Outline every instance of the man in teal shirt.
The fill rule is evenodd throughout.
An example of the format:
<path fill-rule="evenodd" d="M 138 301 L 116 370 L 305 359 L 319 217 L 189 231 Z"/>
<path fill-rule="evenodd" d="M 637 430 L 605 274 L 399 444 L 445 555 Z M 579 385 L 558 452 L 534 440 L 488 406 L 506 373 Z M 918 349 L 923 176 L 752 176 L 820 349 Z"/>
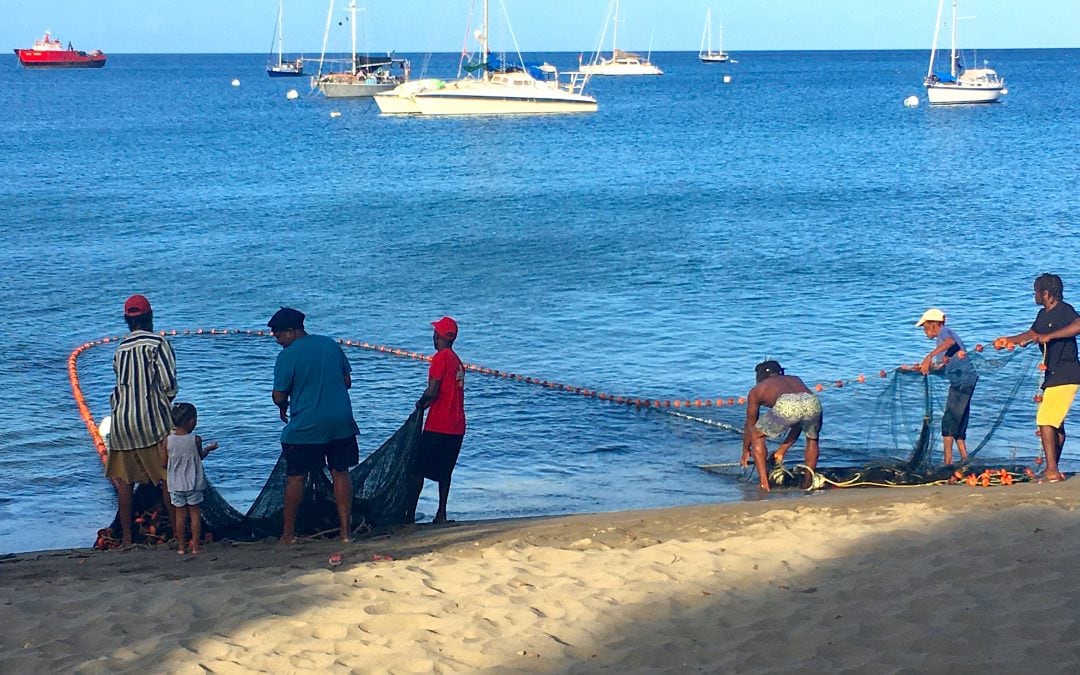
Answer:
<path fill-rule="evenodd" d="M 357 441 L 358 428 L 354 420 L 348 391 L 351 386 L 351 365 L 336 340 L 320 335 L 309 335 L 304 328 L 305 314 L 291 308 L 282 308 L 267 322 L 272 333 L 283 349 L 276 359 L 272 397 L 280 412 L 281 420 L 286 423 L 281 435 L 282 450 L 286 461 L 287 482 L 285 491 L 283 543 L 295 543 L 295 524 L 307 474 L 328 466 L 332 477 L 334 495 L 339 517 L 341 542 L 349 542 L 352 490 L 349 469 L 360 462 Z"/>

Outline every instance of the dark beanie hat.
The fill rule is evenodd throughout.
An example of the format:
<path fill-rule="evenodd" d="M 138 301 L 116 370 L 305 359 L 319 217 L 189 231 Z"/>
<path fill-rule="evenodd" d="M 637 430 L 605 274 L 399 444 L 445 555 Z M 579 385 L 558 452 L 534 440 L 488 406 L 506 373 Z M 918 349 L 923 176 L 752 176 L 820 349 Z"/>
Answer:
<path fill-rule="evenodd" d="M 272 331 L 295 329 L 302 329 L 304 326 L 305 315 L 301 312 L 295 309 L 286 307 L 281 307 L 270 319 L 267 324 Z"/>

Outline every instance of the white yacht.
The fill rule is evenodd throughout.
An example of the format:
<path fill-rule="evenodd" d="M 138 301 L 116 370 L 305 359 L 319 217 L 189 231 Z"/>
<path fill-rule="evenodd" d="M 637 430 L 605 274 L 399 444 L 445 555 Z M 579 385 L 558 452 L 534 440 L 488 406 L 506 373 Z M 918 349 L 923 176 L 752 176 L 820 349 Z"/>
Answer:
<path fill-rule="evenodd" d="M 957 0 L 952 0 L 951 45 L 948 71 L 935 71 L 935 65 L 945 0 L 939 0 L 935 29 L 928 70 L 924 82 L 929 103 L 935 105 L 995 103 L 1007 92 L 1003 79 L 992 68 L 964 68 L 956 45 L 957 25 Z"/>
<path fill-rule="evenodd" d="M 423 116 L 453 115 L 521 115 L 582 112 L 594 112 L 599 108 L 596 99 L 582 93 L 588 77 L 580 73 L 565 73 L 570 78 L 563 84 L 556 68 L 546 63 L 540 66 L 510 65 L 492 63 L 488 42 L 489 2 L 484 0 L 482 26 L 475 36 L 480 46 L 480 62 L 472 67 L 481 72 L 480 77 L 467 77 L 449 82 L 434 81 L 430 86 L 424 86 L 411 93 L 401 92 L 393 101 L 389 95 L 377 98 L 376 102 L 385 113 L 395 110 L 412 112 L 413 107 Z"/>
<path fill-rule="evenodd" d="M 634 53 L 623 51 L 617 48 L 617 39 L 619 19 L 619 0 L 613 0 L 614 11 L 609 13 L 609 17 L 613 17 L 611 22 L 612 30 L 612 50 L 610 58 L 605 58 L 600 55 L 599 49 L 590 63 L 580 65 L 579 70 L 583 74 L 607 76 L 650 75 L 662 75 L 663 71 L 658 67 L 650 62 L 649 58 Z"/>

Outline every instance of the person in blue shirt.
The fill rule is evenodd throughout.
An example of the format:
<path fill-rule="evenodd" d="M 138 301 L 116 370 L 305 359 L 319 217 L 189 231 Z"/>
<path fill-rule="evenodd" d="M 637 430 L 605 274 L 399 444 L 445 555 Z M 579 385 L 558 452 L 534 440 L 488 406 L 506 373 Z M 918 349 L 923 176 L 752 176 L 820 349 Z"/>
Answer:
<path fill-rule="evenodd" d="M 969 420 L 971 401 L 978 379 L 978 374 L 961 340 L 953 330 L 945 326 L 946 316 L 938 307 L 926 310 L 915 325 L 922 328 L 928 339 L 936 340 L 936 345 L 915 369 L 927 376 L 932 370 L 943 374 L 949 380 L 949 390 L 941 422 L 941 431 L 944 449 L 944 465 L 952 465 L 954 441 L 962 462 L 968 458 L 966 437 Z"/>
<path fill-rule="evenodd" d="M 340 540 L 349 542 L 352 490 L 349 469 L 360 462 L 357 441 L 358 428 L 354 419 L 348 390 L 351 386 L 351 367 L 345 354 L 336 341 L 326 336 L 308 334 L 304 327 L 305 314 L 292 308 L 282 308 L 267 322 L 272 334 L 283 349 L 276 359 L 272 397 L 279 410 L 281 420 L 286 423 L 281 435 L 282 450 L 286 461 L 287 482 L 285 490 L 283 544 L 295 543 L 295 522 L 308 473 L 329 467 L 332 478 L 334 495 L 340 522 Z"/>

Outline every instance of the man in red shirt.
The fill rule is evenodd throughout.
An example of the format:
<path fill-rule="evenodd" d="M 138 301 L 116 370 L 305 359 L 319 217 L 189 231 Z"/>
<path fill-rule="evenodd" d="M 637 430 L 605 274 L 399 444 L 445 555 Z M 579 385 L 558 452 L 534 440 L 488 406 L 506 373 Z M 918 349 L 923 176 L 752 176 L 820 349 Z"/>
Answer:
<path fill-rule="evenodd" d="M 432 324 L 434 330 L 433 341 L 436 352 L 429 367 L 427 388 L 415 405 L 420 409 L 428 408 L 414 474 L 411 478 L 409 508 L 406 512 L 406 523 L 414 522 L 416 508 L 425 478 L 439 482 L 439 504 L 433 523 L 447 523 L 447 502 L 451 481 L 451 475 L 456 465 L 466 427 L 464 408 L 464 366 L 452 347 L 458 333 L 458 327 L 454 319 L 445 316 Z"/>

